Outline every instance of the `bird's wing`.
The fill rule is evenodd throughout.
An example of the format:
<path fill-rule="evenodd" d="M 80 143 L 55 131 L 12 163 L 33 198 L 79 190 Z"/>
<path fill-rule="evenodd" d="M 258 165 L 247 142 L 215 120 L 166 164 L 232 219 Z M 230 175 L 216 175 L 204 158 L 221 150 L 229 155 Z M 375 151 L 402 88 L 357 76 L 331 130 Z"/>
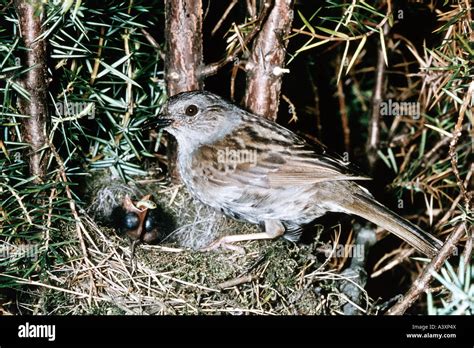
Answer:
<path fill-rule="evenodd" d="M 249 115 L 248 122 L 243 122 L 231 132 L 215 143 L 204 145 L 195 153 L 195 162 L 208 166 L 207 175 L 213 183 L 249 185 L 269 188 L 276 187 L 311 185 L 327 181 L 348 180 L 366 180 L 370 178 L 358 174 L 351 165 L 328 154 L 323 146 L 312 146 L 292 132 L 268 120 Z"/>

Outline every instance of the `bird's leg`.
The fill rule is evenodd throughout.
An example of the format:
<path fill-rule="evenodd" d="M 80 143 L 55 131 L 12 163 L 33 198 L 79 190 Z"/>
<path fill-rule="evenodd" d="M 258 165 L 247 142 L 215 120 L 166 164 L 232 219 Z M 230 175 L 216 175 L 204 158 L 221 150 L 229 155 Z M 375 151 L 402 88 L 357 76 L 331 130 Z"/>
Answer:
<path fill-rule="evenodd" d="M 231 250 L 237 251 L 240 253 L 244 253 L 243 248 L 232 244 L 234 243 L 251 240 L 272 239 L 276 238 L 284 234 L 285 229 L 282 223 L 278 220 L 265 220 L 264 225 L 265 232 L 246 234 L 232 235 L 224 236 L 216 240 L 206 247 L 201 249 L 201 251 L 207 251 L 216 249 L 220 247 Z"/>

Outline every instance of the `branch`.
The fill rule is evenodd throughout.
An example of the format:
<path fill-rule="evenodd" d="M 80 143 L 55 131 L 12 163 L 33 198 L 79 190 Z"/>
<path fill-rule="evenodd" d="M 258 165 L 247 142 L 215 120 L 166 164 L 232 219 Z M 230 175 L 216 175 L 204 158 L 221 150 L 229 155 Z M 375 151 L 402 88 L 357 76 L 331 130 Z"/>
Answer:
<path fill-rule="evenodd" d="M 229 63 L 235 60 L 237 57 L 243 50 L 254 38 L 260 31 L 265 20 L 267 18 L 271 8 L 271 0 L 267 0 L 263 5 L 263 7 L 258 17 L 255 21 L 254 27 L 251 32 L 247 35 L 245 37 L 242 44 L 238 46 L 230 53 L 219 61 L 214 63 L 210 63 L 202 68 L 200 74 L 202 78 L 216 74 L 222 68 Z"/>
<path fill-rule="evenodd" d="M 46 131 L 48 115 L 47 102 L 47 91 L 48 87 L 47 78 L 46 53 L 46 42 L 43 40 L 36 40 L 42 33 L 41 26 L 45 15 L 42 2 L 41 0 L 15 0 L 15 6 L 19 21 L 20 33 L 26 48 L 22 63 L 27 69 L 19 82 L 29 94 L 29 99 L 19 95 L 18 104 L 20 113 L 29 117 L 22 118 L 22 132 L 24 139 L 31 147 L 31 151 L 28 155 L 30 174 L 36 177 L 36 182 L 41 182 L 45 175 L 46 159 L 43 155 L 47 142 Z"/>
<path fill-rule="evenodd" d="M 166 0 L 165 5 L 166 26 L 165 31 L 167 46 L 167 52 L 165 62 L 165 67 L 167 87 L 167 93 L 170 96 L 186 91 L 199 90 L 203 88 L 203 79 L 199 70 L 203 63 L 202 30 L 202 0 Z M 179 173 L 176 165 L 177 151 L 177 146 L 175 138 L 169 137 L 167 150 L 168 152 L 168 167 L 171 179 L 175 183 L 179 183 Z"/>
<path fill-rule="evenodd" d="M 166 33 L 167 51 L 165 63 L 166 77 L 168 95 L 171 96 L 184 91 L 202 89 L 203 83 L 198 71 L 202 64 L 203 59 L 202 36 L 202 0 L 166 0 L 165 6 L 166 20 Z"/>
<path fill-rule="evenodd" d="M 387 313 L 389 315 L 400 315 L 404 314 L 406 310 L 412 306 L 415 301 L 419 298 L 422 293 L 428 290 L 428 287 L 433 277 L 433 273 L 438 272 L 444 263 L 452 254 L 456 249 L 456 245 L 465 234 L 467 232 L 466 223 L 462 223 L 448 238 L 441 249 L 439 253 L 424 269 L 400 302 L 393 306 Z"/>
<path fill-rule="evenodd" d="M 294 1 L 282 0 L 275 0 L 274 5 L 269 15 L 257 37 L 254 43 L 250 57 L 246 65 L 247 77 L 247 85 L 244 103 L 246 107 L 256 114 L 275 120 L 277 115 L 281 85 L 282 74 L 288 70 L 284 69 L 285 61 L 286 48 L 288 41 L 286 38 L 290 32 L 293 18 L 293 5 Z"/>
<path fill-rule="evenodd" d="M 370 122 L 369 120 L 368 138 L 366 146 L 366 150 L 369 167 L 372 170 L 377 159 L 377 152 L 380 134 L 379 124 L 380 120 L 380 105 L 383 97 L 384 77 L 385 69 L 384 52 L 382 47 L 383 43 L 381 41 L 379 44 L 377 61 L 376 72 L 376 78 L 372 101 L 372 108 Z M 384 34 L 387 35 L 389 28 L 387 22 L 384 26 Z"/>
<path fill-rule="evenodd" d="M 337 84 L 337 91 L 339 106 L 342 127 L 343 131 L 344 147 L 346 153 L 350 154 L 350 130 L 347 111 L 347 107 L 345 101 L 345 96 L 342 83 L 340 79 Z"/>
<path fill-rule="evenodd" d="M 87 248 L 83 236 L 83 232 L 87 232 L 81 220 L 76 208 L 76 204 L 69 186 L 68 178 L 67 178 L 65 165 L 57 151 L 52 143 L 49 143 L 50 148 L 53 155 L 59 167 L 59 176 L 64 184 L 66 195 L 69 201 L 70 210 L 74 218 L 76 226 L 76 231 L 77 235 L 81 248 L 85 262 L 89 266 L 94 267 L 94 264 L 90 260 L 88 254 Z M 97 294 L 97 289 L 94 281 L 94 277 L 90 267 L 88 268 L 88 272 L 90 279 L 90 296 L 92 293 Z M 91 297 L 89 297 L 90 302 Z"/>
<path fill-rule="evenodd" d="M 224 12 L 222 16 L 219 20 L 216 25 L 211 32 L 211 36 L 214 36 L 215 34 L 219 29 L 233 8 L 238 2 L 238 0 L 232 0 L 232 1 Z"/>
<path fill-rule="evenodd" d="M 157 52 L 162 60 L 164 61 L 166 58 L 166 56 L 162 50 L 159 44 L 154 38 L 146 29 L 142 28 L 141 27 L 141 31 L 142 33 L 145 37 L 152 47 L 154 47 Z"/>
<path fill-rule="evenodd" d="M 466 188 L 463 183 L 463 181 L 460 176 L 458 168 L 457 169 L 458 157 L 456 151 L 456 146 L 459 139 L 462 133 L 462 129 L 465 112 L 467 108 L 470 103 L 471 99 L 474 94 L 474 82 L 471 82 L 469 86 L 468 90 L 464 98 L 463 103 L 460 109 L 458 118 L 449 148 L 449 156 L 450 154 L 452 168 L 456 178 L 457 184 L 459 186 L 461 194 L 464 200 L 466 212 L 468 214 L 470 214 L 470 205 L 471 198 L 467 192 Z"/>

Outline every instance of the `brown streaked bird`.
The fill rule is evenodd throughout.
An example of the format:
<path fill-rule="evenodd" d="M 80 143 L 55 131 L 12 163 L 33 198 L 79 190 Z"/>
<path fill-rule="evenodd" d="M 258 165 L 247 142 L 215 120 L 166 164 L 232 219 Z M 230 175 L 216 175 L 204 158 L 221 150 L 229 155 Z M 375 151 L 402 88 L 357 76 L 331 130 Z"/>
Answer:
<path fill-rule="evenodd" d="M 232 243 L 246 240 L 275 238 L 279 236 L 294 241 L 300 237 L 301 228 L 328 212 L 340 212 L 360 216 L 393 233 L 426 255 L 432 257 L 438 252 L 442 245 L 440 241 L 390 210 L 375 200 L 371 194 L 356 182 L 367 178 L 356 173 L 345 163 L 327 154 L 324 148 L 311 146 L 304 140 L 289 130 L 269 120 L 251 113 L 210 92 L 202 91 L 183 92 L 170 98 L 159 116 L 146 122 L 144 129 L 162 127 L 176 138 L 178 143 L 178 167 L 183 181 L 190 193 L 199 200 L 233 218 L 262 226 L 263 232 L 259 233 L 225 236 L 213 243 L 209 249 L 221 246 L 231 247 Z"/>

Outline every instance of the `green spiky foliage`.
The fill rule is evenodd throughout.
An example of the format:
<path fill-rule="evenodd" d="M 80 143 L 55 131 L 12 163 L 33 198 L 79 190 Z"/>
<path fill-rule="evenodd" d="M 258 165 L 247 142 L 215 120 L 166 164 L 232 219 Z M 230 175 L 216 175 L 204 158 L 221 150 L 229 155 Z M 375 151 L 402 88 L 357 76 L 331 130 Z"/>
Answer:
<path fill-rule="evenodd" d="M 53 153 L 47 160 L 47 174 L 42 184 L 35 184 L 29 174 L 25 154 L 28 146 L 24 143 L 20 129 L 21 118 L 16 103 L 18 95 L 28 98 L 28 94 L 17 81 L 26 71 L 17 57 L 22 50 L 17 17 L 12 2 L 1 1 L 2 17 L 0 28 L 0 90 L 2 97 L 0 108 L 0 268 L 0 288 L 11 288 L 21 286 L 15 277 L 42 280 L 48 278 L 48 267 L 66 262 L 67 256 L 58 253 L 58 248 L 67 243 L 78 243 L 77 238 L 63 240 L 56 238 L 60 226 L 75 221 L 66 189 L 67 184 L 79 212 L 85 177 L 95 170 L 109 169 L 113 176 L 128 181 L 146 173 L 141 167 L 144 156 L 149 156 L 144 140 L 139 131 L 139 125 L 147 117 L 157 114 L 165 97 L 160 46 L 146 38 L 149 30 L 155 31 L 163 23 L 163 13 L 157 10 L 159 1 L 137 1 L 131 2 L 103 1 L 92 4 L 79 1 L 49 1 L 45 3 L 45 17 L 42 38 L 48 41 L 49 48 L 48 55 L 49 79 L 48 106 L 51 114 L 47 137 L 64 164 L 59 163 Z M 66 182 L 60 171 L 65 173 Z"/>
<path fill-rule="evenodd" d="M 474 315 L 474 285 L 472 281 L 474 278 L 474 268 L 472 263 L 466 263 L 461 259 L 457 267 L 457 272 L 454 268 L 448 261 L 438 274 L 437 272 L 434 276 L 439 283 L 443 286 L 442 292 L 434 296 L 431 292 L 427 292 L 428 302 L 428 315 Z"/>
<path fill-rule="evenodd" d="M 81 281 L 104 260 L 96 255 L 96 264 L 85 263 L 72 272 L 72 261 L 84 258 L 80 238 L 85 180 L 95 171 L 107 170 L 115 177 L 129 182 L 146 174 L 141 165 L 152 144 L 143 138 L 138 128 L 144 119 L 158 113 L 165 98 L 163 63 L 164 27 L 163 0 L 83 2 L 79 0 L 44 2 L 46 11 L 43 39 L 47 39 L 49 76 L 48 103 L 50 114 L 48 137 L 54 152 L 47 155 L 47 174 L 42 184 L 36 184 L 28 174 L 27 147 L 22 137 L 17 98 L 28 94 L 17 81 L 26 71 L 17 58 L 22 50 L 17 18 L 11 1 L 0 0 L 0 173 L 0 307 L 3 302 L 4 290 L 15 289 L 20 309 L 30 313 L 37 309 L 20 300 L 37 282 L 66 287 L 80 281 L 65 278 L 74 272 Z M 333 124 L 350 130 L 349 144 L 356 158 L 355 147 L 363 148 L 366 141 L 374 86 L 378 49 L 389 65 L 385 72 L 384 100 L 419 102 L 421 109 L 420 117 L 381 117 L 378 162 L 395 178 L 391 186 L 405 203 L 400 215 L 417 214 L 416 223 L 429 228 L 443 238 L 462 220 L 473 221 L 458 186 L 461 179 L 469 192 L 472 149 L 472 81 L 474 76 L 470 40 L 472 19 L 464 1 L 446 3 L 439 1 L 428 5 L 410 2 L 385 2 L 347 1 L 343 2 L 327 1 L 315 12 L 304 7 L 310 2 L 296 2 L 294 30 L 290 36 L 288 66 L 291 77 L 297 59 L 303 57 L 310 71 L 299 82 L 318 79 L 311 69 L 319 65 L 328 71 L 327 90 L 341 83 L 341 91 L 332 90 L 334 99 L 343 103 L 320 118 L 337 119 Z M 434 298 L 429 307 L 432 313 L 472 312 L 472 294 L 468 279 L 473 276 L 459 264 L 458 269 L 442 271 L 439 281 L 449 290 Z M 410 14 L 416 17 L 418 11 L 431 11 L 438 24 L 428 43 L 412 43 L 396 30 Z M 71 299 L 82 289 L 75 288 L 76 293 L 54 292 L 48 301 L 53 312 L 65 302 L 70 303 L 65 313 L 97 312 L 84 300 L 88 295 Z M 252 31 L 255 19 L 245 15 L 244 23 L 228 27 L 229 52 L 242 43 L 239 37 Z M 379 269 L 390 263 L 403 264 L 412 272 L 413 279 L 418 273 L 417 263 L 395 252 L 380 261 Z M 184 286 L 195 279 L 184 278 L 186 282 L 171 283 L 161 290 L 166 296 L 179 286 L 187 297 L 196 292 L 196 288 Z M 316 107 L 296 104 L 300 120 L 309 117 L 309 124 L 315 122 Z M 460 134 L 451 157 L 448 148 L 463 109 Z M 195 269 L 209 269 L 206 256 L 199 255 Z M 209 293 L 208 298 L 213 304 L 220 303 L 225 293 Z M 190 257 L 165 254 L 176 262 L 188 265 Z M 114 289 L 123 298 L 132 294 L 128 287 Z M 148 288 L 141 283 L 135 290 L 147 294 Z M 307 92 L 299 89 L 294 94 L 308 93 L 313 98 L 310 81 Z M 121 276 L 128 277 L 128 269 L 122 264 Z M 343 263 L 330 264 L 331 269 L 342 269 Z M 292 40 L 302 40 L 300 46 L 291 48 Z M 459 172 L 458 178 L 453 170 L 453 155 Z M 245 292 L 251 290 L 253 283 L 243 285 Z M 333 136 L 333 127 L 321 130 Z M 219 270 L 222 264 L 219 260 L 212 266 Z M 245 61 L 246 48 L 238 58 Z M 117 264 L 121 262 L 121 255 L 115 254 Z M 81 303 L 80 311 L 75 309 L 76 301 Z M 183 311 L 172 306 L 172 313 Z M 197 312 L 201 301 L 196 299 Z M 158 302 L 149 297 L 150 304 Z M 303 264 L 301 274 L 307 271 Z M 346 125 L 342 120 L 345 111 Z"/>

